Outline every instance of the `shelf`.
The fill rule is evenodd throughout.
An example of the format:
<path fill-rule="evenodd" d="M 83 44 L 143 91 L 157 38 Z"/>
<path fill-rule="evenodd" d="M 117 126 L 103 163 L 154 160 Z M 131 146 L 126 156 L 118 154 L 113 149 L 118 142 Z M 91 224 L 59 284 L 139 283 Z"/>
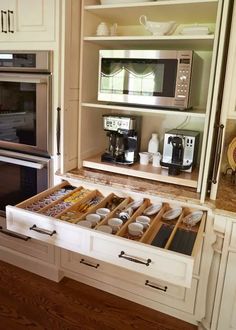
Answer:
<path fill-rule="evenodd" d="M 105 104 L 95 102 L 93 103 L 87 102 L 83 102 L 82 105 L 83 107 L 94 108 L 99 108 L 103 109 L 119 111 L 136 112 L 153 114 L 162 115 L 171 115 L 171 116 L 175 115 L 180 116 L 184 116 L 184 117 L 188 116 L 200 118 L 205 118 L 206 114 L 204 109 L 193 109 L 184 111 L 169 109 L 159 109 L 149 108 L 141 107 L 143 108 L 132 106 L 128 106 Z"/>
<path fill-rule="evenodd" d="M 138 163 L 131 165 L 133 166 L 117 165 L 117 164 L 101 162 L 100 155 L 96 155 L 96 156 L 83 160 L 83 166 L 86 167 L 110 172 L 115 173 L 142 178 L 158 181 L 162 182 L 175 184 L 188 187 L 197 188 L 198 170 L 196 169 L 190 173 L 186 172 L 182 172 L 177 176 L 170 176 L 167 169 L 153 167 L 151 164 L 147 165 L 141 165 Z"/>
<path fill-rule="evenodd" d="M 95 5 L 85 6 L 84 9 L 96 15 L 101 17 L 109 22 L 115 22 L 119 17 L 119 24 L 124 25 L 130 25 L 137 24 L 137 18 L 141 15 L 146 15 L 149 20 L 159 20 L 163 21 L 168 20 L 175 20 L 178 24 L 183 23 L 187 24 L 194 23 L 211 23 L 215 22 L 217 13 L 218 0 L 172 0 L 170 1 L 157 1 L 137 3 L 118 4 L 106 5 Z M 117 16 L 122 8 L 122 15 Z M 171 6 L 171 10 L 167 8 Z"/>
<path fill-rule="evenodd" d="M 214 34 L 210 34 L 208 35 L 195 35 L 191 36 L 187 35 L 177 35 L 155 36 L 112 36 L 100 37 L 94 36 L 90 36 L 84 37 L 84 41 L 96 43 L 102 45 L 112 45 L 113 48 L 120 48 L 121 45 L 132 47 L 141 48 L 143 45 L 153 47 L 154 42 L 158 42 L 158 47 L 163 47 L 168 48 L 168 45 L 172 50 L 174 46 L 176 49 L 183 48 L 205 50 L 211 50 L 213 46 L 214 38 Z"/>

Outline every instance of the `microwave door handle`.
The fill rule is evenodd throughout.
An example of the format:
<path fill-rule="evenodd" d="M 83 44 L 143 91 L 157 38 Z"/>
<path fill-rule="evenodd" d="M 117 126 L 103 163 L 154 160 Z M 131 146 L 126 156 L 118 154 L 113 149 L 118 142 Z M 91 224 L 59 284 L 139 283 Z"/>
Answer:
<path fill-rule="evenodd" d="M 32 168 L 38 169 L 40 170 L 44 168 L 46 164 L 47 163 L 40 163 L 32 162 L 20 159 L 13 158 L 4 156 L 0 156 L 0 161 L 1 161 L 17 165 L 19 165 Z"/>

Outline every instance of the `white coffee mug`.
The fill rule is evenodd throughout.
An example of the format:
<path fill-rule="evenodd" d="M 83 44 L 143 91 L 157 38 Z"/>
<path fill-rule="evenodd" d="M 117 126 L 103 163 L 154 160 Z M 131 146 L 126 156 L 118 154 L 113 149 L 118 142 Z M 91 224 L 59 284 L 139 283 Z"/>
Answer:
<path fill-rule="evenodd" d="M 112 228 L 108 225 L 101 225 L 97 227 L 97 231 L 99 231 L 110 234 L 112 233 Z"/>
<path fill-rule="evenodd" d="M 78 222 L 77 225 L 88 228 L 91 228 L 92 227 L 92 223 L 90 221 L 86 220 L 82 220 Z"/>
<path fill-rule="evenodd" d="M 152 165 L 155 167 L 161 167 L 160 160 L 161 162 L 162 155 L 158 152 L 154 154 L 153 153 L 152 161 Z"/>
<path fill-rule="evenodd" d="M 92 227 L 96 226 L 99 221 L 101 220 L 101 216 L 100 215 L 91 213 L 92 214 L 88 214 L 86 217 L 86 220 L 90 221 L 92 223 Z"/>
<path fill-rule="evenodd" d="M 130 223 L 128 226 L 128 231 L 130 235 L 135 237 L 140 236 L 142 236 L 143 232 L 143 228 L 144 228 L 142 224 L 140 223 L 134 222 L 136 223 Z"/>
<path fill-rule="evenodd" d="M 117 27 L 118 27 L 117 23 L 113 23 L 115 24 L 111 25 L 110 30 L 110 35 L 112 36 L 116 36 L 117 34 Z"/>
<path fill-rule="evenodd" d="M 149 217 L 144 215 L 141 215 L 136 218 L 136 222 L 142 224 L 144 229 L 147 229 L 149 227 L 150 223 L 150 219 Z"/>
<path fill-rule="evenodd" d="M 141 152 L 139 153 L 140 159 L 140 164 L 143 165 L 148 165 L 150 158 L 150 154 L 147 152 Z"/>
<path fill-rule="evenodd" d="M 117 218 L 112 218 L 108 220 L 108 225 L 112 228 L 112 232 L 115 233 L 120 229 L 123 223 L 123 221 L 121 219 Z"/>

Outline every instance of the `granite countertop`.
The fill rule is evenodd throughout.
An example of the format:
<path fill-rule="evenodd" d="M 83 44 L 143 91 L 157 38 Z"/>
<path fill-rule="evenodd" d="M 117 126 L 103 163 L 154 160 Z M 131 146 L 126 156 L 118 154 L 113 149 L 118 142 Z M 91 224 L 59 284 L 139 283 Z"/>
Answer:
<path fill-rule="evenodd" d="M 63 177 L 74 179 L 78 179 L 87 181 L 91 183 L 98 183 L 120 189 L 127 189 L 136 192 L 143 192 L 172 200 L 176 200 L 184 202 L 189 202 L 200 205 L 200 195 L 195 189 L 178 185 L 173 185 L 155 181 L 128 176 L 121 175 L 97 170 L 84 168 L 79 168 L 66 173 Z M 214 202 L 214 200 L 206 199 L 204 205 L 213 209 L 220 213 L 233 216 L 236 216 L 236 185 L 229 176 L 221 176 L 217 198 Z"/>

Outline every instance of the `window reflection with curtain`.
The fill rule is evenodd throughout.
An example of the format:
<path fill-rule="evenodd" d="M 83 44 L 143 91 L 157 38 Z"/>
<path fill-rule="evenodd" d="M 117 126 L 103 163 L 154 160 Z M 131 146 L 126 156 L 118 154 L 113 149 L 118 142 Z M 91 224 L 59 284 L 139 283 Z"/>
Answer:
<path fill-rule="evenodd" d="M 107 93 L 119 94 L 140 95 L 148 95 L 146 96 L 162 93 L 163 89 L 164 75 L 164 71 L 165 65 L 162 63 L 156 63 L 156 61 L 145 59 L 136 60 L 120 59 L 103 59 L 102 62 L 101 87 L 101 91 Z"/>

